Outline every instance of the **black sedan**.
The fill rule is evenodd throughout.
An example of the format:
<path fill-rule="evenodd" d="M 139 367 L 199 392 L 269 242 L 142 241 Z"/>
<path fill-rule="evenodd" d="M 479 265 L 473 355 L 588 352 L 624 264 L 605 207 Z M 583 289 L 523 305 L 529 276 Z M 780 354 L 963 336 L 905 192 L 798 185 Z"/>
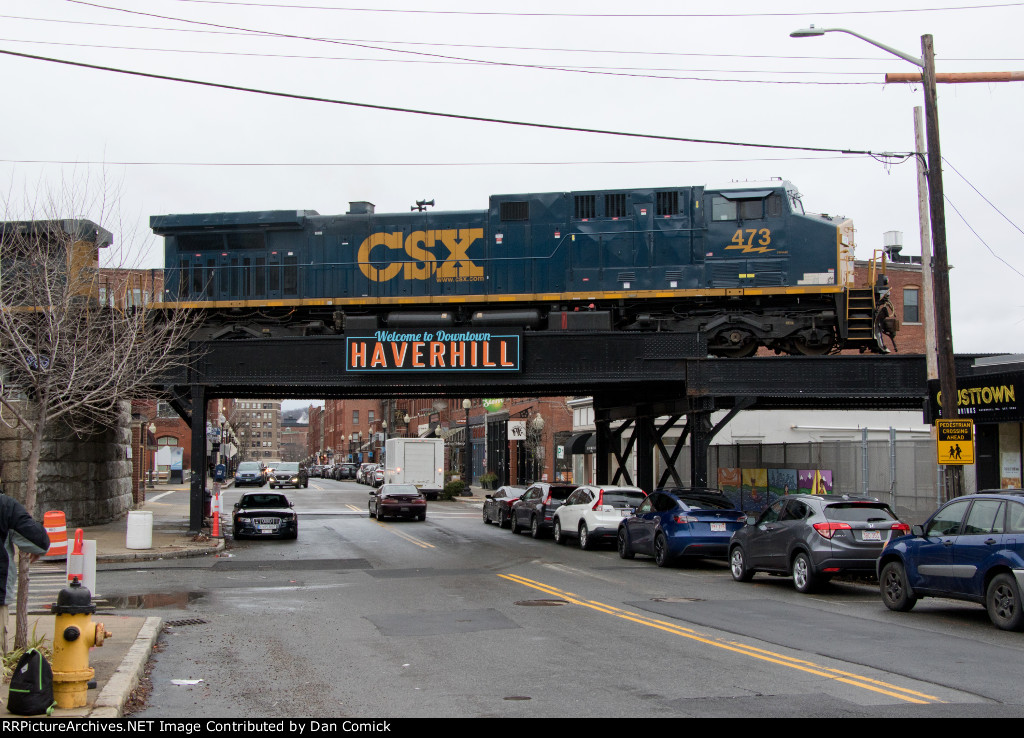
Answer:
<path fill-rule="evenodd" d="M 371 492 L 368 505 L 370 516 L 382 520 L 388 516 L 408 517 L 423 521 L 426 517 L 427 501 L 413 484 L 385 484 Z"/>
<path fill-rule="evenodd" d="M 232 519 L 233 523 L 232 535 L 237 540 L 248 537 L 261 538 L 270 537 L 288 539 L 297 539 L 297 516 L 288 499 L 281 493 L 245 493 L 233 507 Z"/>
<path fill-rule="evenodd" d="M 525 491 L 525 488 L 509 486 L 501 486 L 492 494 L 487 494 L 483 507 L 483 523 L 488 524 L 495 521 L 502 528 L 507 528 L 510 522 L 511 508 L 515 501 L 520 498 Z"/>

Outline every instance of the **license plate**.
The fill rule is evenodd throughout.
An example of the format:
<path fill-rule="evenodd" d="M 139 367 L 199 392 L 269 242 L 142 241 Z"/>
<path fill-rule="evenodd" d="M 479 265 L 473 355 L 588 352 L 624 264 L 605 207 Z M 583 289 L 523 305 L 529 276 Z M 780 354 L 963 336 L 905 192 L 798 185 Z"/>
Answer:
<path fill-rule="evenodd" d="M 257 528 L 260 532 L 269 533 L 277 531 L 277 526 L 265 525 L 258 525 Z"/>
<path fill-rule="evenodd" d="M 876 530 L 865 530 L 862 534 L 862 540 L 869 541 L 881 541 L 881 532 Z"/>
<path fill-rule="evenodd" d="M 410 511 L 410 508 L 408 507 L 401 507 L 400 510 L 402 512 L 406 512 Z"/>
<path fill-rule="evenodd" d="M 631 509 L 621 509 L 620 512 L 622 517 L 629 517 L 633 514 L 633 510 Z"/>
<path fill-rule="evenodd" d="M 726 532 L 726 523 L 722 522 L 717 523 L 713 522 L 710 525 L 710 530 L 713 532 Z"/>

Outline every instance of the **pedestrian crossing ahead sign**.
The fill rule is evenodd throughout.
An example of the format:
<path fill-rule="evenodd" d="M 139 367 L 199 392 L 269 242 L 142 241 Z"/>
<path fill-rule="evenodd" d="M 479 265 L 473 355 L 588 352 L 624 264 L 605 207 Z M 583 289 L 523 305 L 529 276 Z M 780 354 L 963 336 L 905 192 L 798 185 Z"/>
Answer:
<path fill-rule="evenodd" d="M 975 463 L 974 454 L 973 421 L 968 420 L 936 420 L 938 455 L 938 463 L 948 465 L 966 465 Z"/>

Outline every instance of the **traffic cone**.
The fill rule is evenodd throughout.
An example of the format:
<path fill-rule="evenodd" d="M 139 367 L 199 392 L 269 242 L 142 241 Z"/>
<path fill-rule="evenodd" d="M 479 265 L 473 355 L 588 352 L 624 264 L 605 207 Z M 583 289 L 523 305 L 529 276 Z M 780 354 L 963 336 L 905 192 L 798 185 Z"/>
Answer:
<path fill-rule="evenodd" d="M 218 539 L 220 536 L 220 527 L 219 523 L 220 517 L 220 502 L 221 498 L 219 494 L 217 494 L 213 497 L 212 506 L 212 513 L 211 536 Z"/>
<path fill-rule="evenodd" d="M 83 550 L 84 530 L 79 528 L 75 533 L 74 545 L 71 553 L 67 557 L 67 580 L 69 585 L 73 579 L 77 579 L 82 584 L 85 572 L 85 559 Z"/>

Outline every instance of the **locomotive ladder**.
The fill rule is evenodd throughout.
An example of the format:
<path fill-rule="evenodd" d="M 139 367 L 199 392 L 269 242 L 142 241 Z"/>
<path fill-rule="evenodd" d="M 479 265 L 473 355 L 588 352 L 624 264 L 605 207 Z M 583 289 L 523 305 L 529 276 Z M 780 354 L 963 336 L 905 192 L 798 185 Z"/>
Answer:
<path fill-rule="evenodd" d="M 846 348 L 859 348 L 863 351 L 877 351 L 880 344 L 880 333 L 876 321 L 878 307 L 875 288 L 880 271 L 885 274 L 885 251 L 875 250 L 869 268 L 867 287 L 850 287 L 847 293 L 846 311 L 847 337 Z"/>

